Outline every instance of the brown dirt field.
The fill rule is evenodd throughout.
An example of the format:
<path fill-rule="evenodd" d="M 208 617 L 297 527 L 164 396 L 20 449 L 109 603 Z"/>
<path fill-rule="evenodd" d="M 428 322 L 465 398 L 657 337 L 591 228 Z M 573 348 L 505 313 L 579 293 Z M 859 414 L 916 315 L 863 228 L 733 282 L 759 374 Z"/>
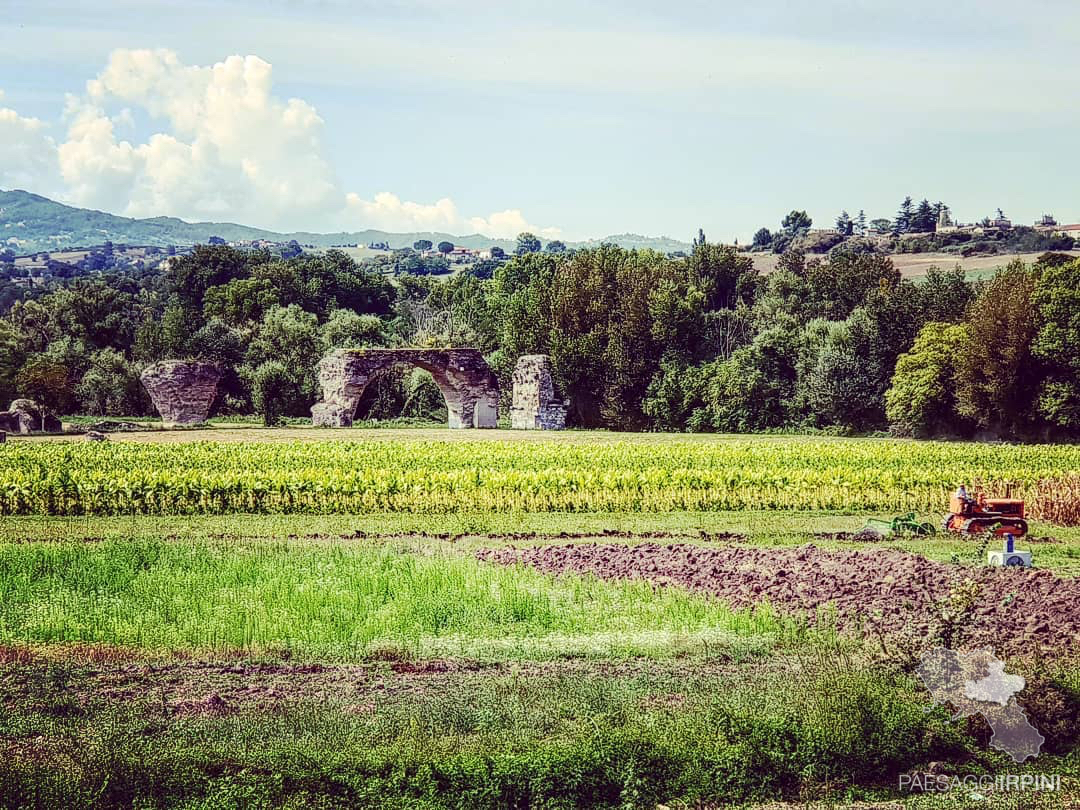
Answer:
<path fill-rule="evenodd" d="M 647 543 L 635 545 L 593 543 L 525 548 L 481 549 L 477 558 L 501 564 L 523 563 L 552 574 L 587 573 L 605 579 L 642 578 L 658 585 L 677 585 L 716 596 L 737 609 L 767 603 L 782 612 L 816 621 L 817 612 L 833 606 L 840 629 L 859 630 L 873 636 L 908 635 L 930 646 L 942 625 L 942 615 L 956 589 L 969 581 L 977 584 L 978 594 L 957 625 L 966 646 L 992 646 L 999 655 L 1026 657 L 1039 653 L 1055 658 L 1076 654 L 1080 646 L 1080 580 L 1061 578 L 1045 570 L 974 568 L 932 561 L 921 556 L 890 549 L 863 551 L 826 551 L 815 547 L 714 549 L 696 545 Z"/>

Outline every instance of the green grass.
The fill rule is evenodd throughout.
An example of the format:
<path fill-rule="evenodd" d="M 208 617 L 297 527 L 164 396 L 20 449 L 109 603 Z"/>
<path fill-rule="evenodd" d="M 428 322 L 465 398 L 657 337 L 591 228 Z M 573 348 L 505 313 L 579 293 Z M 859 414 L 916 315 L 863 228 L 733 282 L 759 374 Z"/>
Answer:
<path fill-rule="evenodd" d="M 818 537 L 817 533 L 858 531 L 869 516 L 892 517 L 887 513 L 856 515 L 827 512 L 770 511 L 732 512 L 585 513 L 529 512 L 490 513 L 464 512 L 436 515 L 405 513 L 373 513 L 358 515 L 226 515 L 175 517 L 151 516 L 99 517 L 8 517 L 0 521 L 0 543 L 46 540 L 174 538 L 192 540 L 204 538 L 279 538 L 323 535 L 334 538 L 358 532 L 389 537 L 418 534 L 434 539 L 449 534 L 458 548 L 468 550 L 478 547 L 559 543 L 573 540 L 557 536 L 562 533 L 599 535 L 608 530 L 645 534 L 658 532 L 675 534 L 671 541 L 717 545 L 700 534 L 731 532 L 746 536 L 749 545 L 776 547 L 814 543 L 817 547 L 865 550 L 893 547 L 940 561 L 982 566 L 981 540 L 942 534 L 929 538 L 902 538 L 876 543 L 841 541 Z M 1036 521 L 1031 526 L 1032 538 L 1053 537 L 1057 543 L 1021 541 L 1020 546 L 1033 549 L 1036 565 L 1063 576 L 1080 576 L 1080 527 L 1060 527 Z M 927 512 L 920 517 L 937 524 L 942 516 Z M 499 537 L 523 533 L 537 533 L 537 538 Z M 616 542 L 642 542 L 634 538 L 618 538 Z"/>
<path fill-rule="evenodd" d="M 798 625 L 763 606 L 753 611 L 733 611 L 721 603 L 674 588 L 656 589 L 642 581 L 606 582 L 580 577 L 554 578 L 527 568 L 490 565 L 428 543 L 409 546 L 341 542 L 212 540 L 204 541 L 110 540 L 99 543 L 0 544 L 0 641 L 26 643 L 89 642 L 131 646 L 152 651 L 272 650 L 307 656 L 356 659 L 386 646 L 420 657 L 447 655 L 478 657 L 555 657 L 569 655 L 649 656 L 702 648 L 762 651 L 780 639 L 800 633 Z"/>

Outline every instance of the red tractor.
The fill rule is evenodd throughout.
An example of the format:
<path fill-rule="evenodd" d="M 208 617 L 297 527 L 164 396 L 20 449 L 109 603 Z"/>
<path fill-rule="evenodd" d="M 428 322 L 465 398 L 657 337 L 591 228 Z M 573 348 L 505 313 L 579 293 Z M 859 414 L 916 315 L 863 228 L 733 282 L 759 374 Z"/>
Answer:
<path fill-rule="evenodd" d="M 978 534 L 989 532 L 999 536 L 1012 535 L 1016 538 L 1024 537 L 1028 531 L 1028 525 L 1025 519 L 1025 501 L 1010 497 L 1000 498 L 987 498 L 981 487 L 976 487 L 974 496 L 970 495 L 962 485 L 950 500 L 950 513 L 945 516 L 943 528 L 947 531 L 962 534 Z"/>

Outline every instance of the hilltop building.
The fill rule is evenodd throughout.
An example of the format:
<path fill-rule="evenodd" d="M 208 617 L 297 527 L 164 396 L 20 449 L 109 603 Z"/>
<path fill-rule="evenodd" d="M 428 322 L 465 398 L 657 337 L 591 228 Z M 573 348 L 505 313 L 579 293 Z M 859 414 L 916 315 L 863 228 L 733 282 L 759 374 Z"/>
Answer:
<path fill-rule="evenodd" d="M 1067 225 L 1058 225 L 1052 228 L 1054 235 L 1069 236 L 1079 240 L 1080 240 L 1080 224 L 1071 224 Z"/>

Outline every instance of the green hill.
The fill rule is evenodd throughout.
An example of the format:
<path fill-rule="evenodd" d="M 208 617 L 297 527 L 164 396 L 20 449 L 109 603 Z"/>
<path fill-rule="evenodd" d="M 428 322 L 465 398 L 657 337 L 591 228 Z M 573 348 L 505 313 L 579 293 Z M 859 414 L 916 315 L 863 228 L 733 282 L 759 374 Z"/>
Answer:
<path fill-rule="evenodd" d="M 240 225 L 212 223 L 188 223 L 176 218 L 166 217 L 134 219 L 92 210 L 71 207 L 25 191 L 0 191 L 0 240 L 19 254 L 60 249 L 64 247 L 94 245 L 109 241 L 159 246 L 189 244 L 206 241 L 212 234 L 229 240 L 278 239 L 278 234 Z"/>
<path fill-rule="evenodd" d="M 659 237 L 651 237 L 629 233 L 608 236 L 602 239 L 595 239 L 571 244 L 575 247 L 595 247 L 605 243 L 610 244 L 615 244 L 625 249 L 652 250 L 662 253 L 671 253 L 679 251 L 690 252 L 691 244 L 663 236 Z"/>
<path fill-rule="evenodd" d="M 496 246 L 511 251 L 515 241 L 495 239 L 479 234 L 460 236 L 436 232 L 393 233 L 371 229 L 354 232 L 319 233 L 303 232 L 280 233 L 233 223 L 200 222 L 192 223 L 173 217 L 131 218 L 66 205 L 22 190 L 0 191 L 0 247 L 6 247 L 21 255 L 78 246 L 99 245 L 106 241 L 159 247 L 204 243 L 213 235 L 230 242 L 262 239 L 278 242 L 293 240 L 318 247 L 351 244 L 366 245 L 373 242 L 384 242 L 395 248 L 411 246 L 416 240 L 449 241 L 456 245 L 475 249 Z M 665 238 L 656 239 L 629 234 L 624 234 L 578 244 L 583 246 L 607 242 L 630 248 L 650 248 L 666 252 L 688 249 L 688 244 Z"/>

